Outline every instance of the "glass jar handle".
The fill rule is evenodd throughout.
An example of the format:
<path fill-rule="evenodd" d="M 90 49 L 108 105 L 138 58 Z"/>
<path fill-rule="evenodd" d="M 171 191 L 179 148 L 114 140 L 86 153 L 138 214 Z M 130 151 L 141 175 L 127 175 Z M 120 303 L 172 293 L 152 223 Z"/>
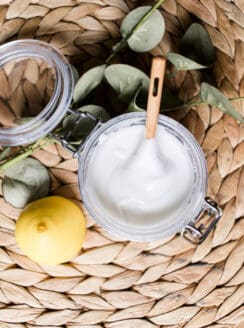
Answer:
<path fill-rule="evenodd" d="M 219 220 L 220 219 L 222 214 L 222 210 L 218 207 L 217 203 L 209 197 L 206 197 L 203 209 L 196 219 L 185 226 L 182 231 L 181 234 L 184 238 L 192 243 L 197 244 L 199 244 L 203 242 L 216 225 Z M 198 227 L 195 226 L 195 222 L 197 222 L 202 216 L 202 214 L 206 211 L 208 215 L 210 218 L 210 222 L 206 227 L 203 223 Z"/>
<path fill-rule="evenodd" d="M 77 110 L 73 109 L 68 109 L 67 114 L 75 114 L 77 117 L 75 121 L 74 120 L 74 124 L 79 124 L 83 119 L 87 119 L 88 118 L 94 121 L 95 125 L 94 126 L 88 135 L 78 144 L 77 145 L 71 144 L 70 139 L 71 136 L 73 131 L 71 130 L 62 130 L 62 129 L 57 133 L 53 132 L 52 131 L 51 136 L 57 140 L 62 144 L 63 148 L 72 153 L 74 157 L 78 157 L 84 146 L 86 141 L 90 134 L 100 127 L 102 125 L 101 120 L 97 118 L 93 115 L 91 113 L 85 112 L 81 112 Z"/>

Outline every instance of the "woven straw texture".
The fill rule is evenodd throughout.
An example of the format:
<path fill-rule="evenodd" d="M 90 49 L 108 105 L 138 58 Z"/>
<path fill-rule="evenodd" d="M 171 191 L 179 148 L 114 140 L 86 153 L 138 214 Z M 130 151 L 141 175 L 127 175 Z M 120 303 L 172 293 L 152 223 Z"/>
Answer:
<path fill-rule="evenodd" d="M 216 199 L 223 209 L 223 216 L 217 227 L 201 245 L 196 247 L 175 235 L 166 240 L 149 243 L 138 243 L 121 241 L 107 234 L 88 217 L 87 224 L 88 228 L 83 252 L 70 263 L 53 267 L 41 267 L 24 256 L 16 246 L 14 236 L 15 221 L 19 212 L 0 199 L 0 328 L 40 327 L 127 328 L 154 328 L 158 327 L 185 328 L 211 327 L 215 328 L 244 327 L 244 310 L 241 306 L 244 300 L 244 271 L 242 265 L 244 254 L 243 234 L 244 230 L 244 142 L 244 129 L 230 117 L 217 110 L 206 105 L 201 105 L 188 111 L 184 110 L 175 114 L 175 118 L 180 121 L 196 136 L 206 155 L 209 173 L 208 195 Z M 82 70 L 106 59 L 112 44 L 117 41 L 121 19 L 133 8 L 145 2 L 134 0 L 13 0 L 0 0 L 0 42 L 21 38 L 35 38 L 50 42 L 58 48 L 74 63 L 81 63 Z M 170 50 L 177 51 L 178 40 L 192 21 L 198 20 L 208 31 L 217 50 L 217 60 L 212 72 L 219 88 L 230 98 L 244 96 L 243 60 L 244 46 L 243 12 L 244 0 L 227 1 L 221 0 L 166 0 L 161 9 L 165 18 L 167 32 L 159 47 L 155 49 L 154 54 L 164 54 Z M 52 193 L 72 198 L 82 207 L 77 182 L 77 160 L 58 146 L 51 145 L 33 155 L 48 167 L 52 175 Z M 188 98 L 199 91 L 199 74 L 192 72 L 180 74 L 174 82 L 182 96 Z M 243 111 L 243 104 L 240 100 L 232 102 L 238 111 Z M 140 60 L 148 66 L 147 56 L 139 55 Z"/>

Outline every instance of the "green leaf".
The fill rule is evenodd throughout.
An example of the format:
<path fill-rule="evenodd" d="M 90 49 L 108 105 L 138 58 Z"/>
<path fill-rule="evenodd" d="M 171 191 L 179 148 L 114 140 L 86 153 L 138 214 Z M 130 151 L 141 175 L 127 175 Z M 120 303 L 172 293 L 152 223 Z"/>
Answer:
<path fill-rule="evenodd" d="M 50 185 L 51 180 L 47 169 L 38 161 L 34 159 L 30 158 L 26 158 L 12 166 L 5 171 L 5 175 L 2 184 L 2 189 L 4 198 L 6 202 L 17 208 L 22 208 L 30 202 L 40 198 L 45 197 L 49 193 Z"/>
<path fill-rule="evenodd" d="M 12 205 L 13 207 L 18 208 L 23 208 L 30 202 L 32 193 L 31 194 L 31 189 L 24 183 L 15 179 L 10 179 L 12 178 L 5 177 L 2 184 L 3 195 L 6 202 Z"/>
<path fill-rule="evenodd" d="M 115 64 L 107 67 L 105 71 L 105 77 L 107 81 L 111 86 L 117 93 L 119 95 L 120 99 L 127 103 L 129 103 L 134 96 L 139 86 L 142 85 L 142 90 L 148 92 L 149 84 L 149 78 L 146 74 L 135 67 L 123 64 Z"/>
<path fill-rule="evenodd" d="M 161 40 L 164 34 L 165 30 L 165 25 L 163 17 L 160 12 L 156 9 L 132 34 L 132 32 L 135 27 L 146 14 L 150 11 L 152 7 L 148 6 L 142 6 L 130 12 L 124 19 L 121 25 L 120 30 L 122 36 L 126 38 L 126 37 L 130 36 L 127 41 L 128 44 L 131 49 L 137 52 L 146 52 L 156 47 Z"/>
<path fill-rule="evenodd" d="M 63 121 L 63 126 L 65 130 L 72 131 L 72 136 L 75 138 L 83 139 L 83 138 L 87 137 L 96 124 L 96 122 L 90 118 L 89 117 L 83 118 L 78 122 L 77 123 L 77 118 L 78 118 L 77 114 L 69 114 Z M 110 117 L 106 110 L 102 107 L 94 105 L 87 105 L 77 109 L 80 111 L 85 113 L 86 112 L 92 114 L 95 118 L 99 119 L 103 122 L 109 121 Z"/>
<path fill-rule="evenodd" d="M 82 100 L 93 90 L 100 84 L 103 78 L 106 65 L 100 65 L 89 70 L 81 76 L 81 77 L 76 84 L 74 90 L 73 99 L 74 103 Z"/>
<path fill-rule="evenodd" d="M 64 129 L 68 131 L 72 131 L 72 132 L 71 136 L 75 139 L 83 139 L 89 135 L 89 134 L 95 126 L 97 124 L 90 118 L 83 118 L 78 124 L 77 119 L 78 116 L 75 114 L 69 114 L 63 121 L 63 125 Z"/>
<path fill-rule="evenodd" d="M 195 62 L 188 58 L 178 54 L 174 53 L 168 53 L 167 55 L 167 59 L 175 66 L 177 70 L 187 70 L 202 69 L 207 67 Z"/>
<path fill-rule="evenodd" d="M 7 147 L 3 149 L 0 154 L 0 161 L 2 161 L 6 159 L 11 153 L 11 147 Z"/>
<path fill-rule="evenodd" d="M 93 105 L 87 105 L 77 109 L 82 112 L 86 112 L 91 114 L 96 117 L 96 118 L 102 120 L 100 121 L 105 122 L 107 121 L 111 118 L 107 111 L 102 107 L 101 106 Z"/>
<path fill-rule="evenodd" d="M 140 85 L 137 90 L 135 94 L 133 99 L 132 99 L 130 103 L 127 111 L 130 112 L 142 112 L 146 110 L 146 104 L 147 92 L 146 94 L 142 92 L 142 85 Z M 144 103 L 143 105 L 143 100 L 141 100 L 141 104 L 139 106 L 139 99 L 140 99 L 142 98 L 144 99 Z"/>
<path fill-rule="evenodd" d="M 182 39 L 181 48 L 181 53 L 185 56 L 197 62 L 207 66 L 213 64 L 216 58 L 216 52 L 215 48 L 212 43 L 211 39 L 207 31 L 203 27 L 203 26 L 197 23 L 192 23 L 185 33 Z"/>
<path fill-rule="evenodd" d="M 212 86 L 207 83 L 203 82 L 202 84 L 201 82 L 201 88 L 200 92 L 202 100 L 208 104 L 216 107 L 225 113 L 231 116 L 239 121 L 243 123 L 244 121 L 244 120 L 241 114 L 237 111 L 235 109 L 231 103 L 225 95 L 216 88 Z"/>

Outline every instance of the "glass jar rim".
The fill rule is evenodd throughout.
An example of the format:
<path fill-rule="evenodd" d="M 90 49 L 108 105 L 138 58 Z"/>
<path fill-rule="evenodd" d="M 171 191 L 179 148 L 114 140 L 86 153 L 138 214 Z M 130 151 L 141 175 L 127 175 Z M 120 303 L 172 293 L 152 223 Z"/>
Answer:
<path fill-rule="evenodd" d="M 23 39 L 9 42 L 0 46 L 0 66 L 1 66 L 14 59 L 22 59 L 27 58 L 40 59 L 51 65 L 50 67 L 55 68 L 56 81 L 52 95 L 49 101 L 39 114 L 38 114 L 31 120 L 15 127 L 7 128 L 0 128 L 0 145 L 5 146 L 17 146 L 31 143 L 36 141 L 51 132 L 63 118 L 68 109 L 69 104 L 71 103 L 74 85 L 74 81 L 72 69 L 67 59 L 53 46 L 43 41 L 28 39 Z"/>
<path fill-rule="evenodd" d="M 93 218 L 99 224 L 109 232 L 121 238 L 138 241 L 149 241 L 161 239 L 171 234 L 181 231 L 187 223 L 196 218 L 202 210 L 207 189 L 207 170 L 204 155 L 200 146 L 192 134 L 182 125 L 176 121 L 166 116 L 160 114 L 158 122 L 160 124 L 174 132 L 176 137 L 180 136 L 191 150 L 195 166 L 198 173 L 197 179 L 194 185 L 195 189 L 193 194 L 194 198 L 191 202 L 184 210 L 181 217 L 178 221 L 167 226 L 165 226 L 163 220 L 158 223 L 151 226 L 139 226 L 137 231 L 131 229 L 130 225 L 123 224 L 115 220 L 112 222 L 107 217 L 105 213 L 99 213 L 95 210 L 91 200 L 92 198 L 91 192 L 86 182 L 87 176 L 87 170 L 92 152 L 96 146 L 100 136 L 106 133 L 108 134 L 117 129 L 124 126 L 128 126 L 128 123 L 135 124 L 141 124 L 145 125 L 146 113 L 136 112 L 118 116 L 104 124 L 90 135 L 85 143 L 83 150 L 79 157 L 79 164 L 78 175 L 80 194 L 85 207 Z"/>

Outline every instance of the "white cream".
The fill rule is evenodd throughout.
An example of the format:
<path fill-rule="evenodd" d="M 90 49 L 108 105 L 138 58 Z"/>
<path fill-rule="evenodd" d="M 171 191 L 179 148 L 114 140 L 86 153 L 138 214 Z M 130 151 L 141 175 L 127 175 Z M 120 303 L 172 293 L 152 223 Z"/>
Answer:
<path fill-rule="evenodd" d="M 183 144 L 174 136 L 161 126 L 158 126 L 156 138 L 147 140 L 145 138 L 145 127 L 141 126 L 131 126 L 122 128 L 107 135 L 101 136 L 90 158 L 87 174 L 87 182 L 92 193 L 93 197 L 92 201 L 95 205 L 101 211 L 114 220 L 133 225 L 140 225 L 155 224 L 164 219 L 170 222 L 171 219 L 177 215 L 179 216 L 182 209 L 191 197 L 191 192 L 193 184 L 194 174 L 193 166 L 188 153 Z"/>

